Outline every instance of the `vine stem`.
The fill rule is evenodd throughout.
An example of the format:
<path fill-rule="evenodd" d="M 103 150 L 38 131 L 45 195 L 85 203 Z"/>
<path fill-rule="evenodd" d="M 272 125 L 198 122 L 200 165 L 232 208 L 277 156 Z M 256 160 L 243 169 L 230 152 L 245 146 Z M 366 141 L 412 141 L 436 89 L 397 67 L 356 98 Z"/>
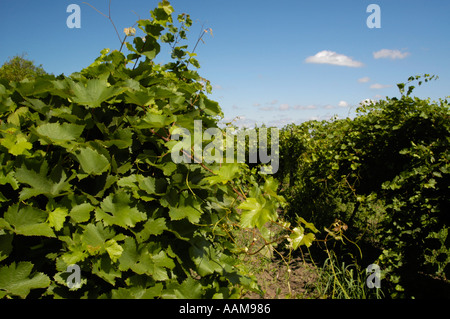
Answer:
<path fill-rule="evenodd" d="M 92 5 L 86 2 L 83 2 L 83 3 L 88 5 L 98 12 L 99 13 L 109 19 L 113 26 L 118 37 L 118 38 L 122 45 L 124 45 L 123 44 L 125 40 L 121 40 L 120 35 L 111 17 L 111 0 L 109 0 L 109 15 L 107 15 L 100 11 Z"/>

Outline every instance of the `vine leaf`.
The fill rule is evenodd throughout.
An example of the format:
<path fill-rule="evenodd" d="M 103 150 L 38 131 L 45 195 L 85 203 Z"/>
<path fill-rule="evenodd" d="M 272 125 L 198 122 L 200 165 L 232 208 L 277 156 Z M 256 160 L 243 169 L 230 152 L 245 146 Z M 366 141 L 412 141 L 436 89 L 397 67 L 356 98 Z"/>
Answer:
<path fill-rule="evenodd" d="M 162 250 L 154 244 L 142 244 L 137 246 L 135 240 L 132 238 L 126 238 L 123 247 L 123 252 L 119 259 L 119 269 L 122 271 L 126 271 L 130 269 L 138 274 L 146 274 L 151 276 L 156 280 L 168 280 L 167 269 L 173 269 L 175 265 L 172 259 Z"/>
<path fill-rule="evenodd" d="M 30 290 L 40 288 L 46 288 L 50 285 L 50 281 L 49 277 L 42 273 L 37 273 L 31 277 L 30 276 L 33 266 L 32 262 L 20 262 L 16 265 L 15 261 L 9 266 L 4 266 L 0 268 L 0 299 L 6 295 L 12 295 L 24 298 L 30 293 Z"/>
<path fill-rule="evenodd" d="M 17 234 L 28 236 L 35 236 L 56 237 L 50 225 L 46 222 L 48 215 L 47 213 L 43 211 L 33 207 L 29 206 L 19 209 L 19 205 L 18 204 L 10 206 L 8 210 L 4 215 L 4 219 L 0 219 L 0 225 L 5 226 L 9 225 L 9 229 L 13 230 Z"/>
<path fill-rule="evenodd" d="M 107 170 L 110 166 L 108 159 L 102 154 L 100 154 L 95 150 L 85 147 L 87 148 L 82 148 L 76 151 L 75 150 L 75 155 L 82 168 L 85 173 L 95 175 L 100 175 Z"/>
<path fill-rule="evenodd" d="M 176 283 L 175 283 L 169 286 L 173 289 L 173 293 L 172 295 L 162 296 L 167 298 L 190 299 L 197 299 L 201 298 L 202 294 L 202 286 L 199 282 L 194 279 L 190 277 L 187 278 L 187 279 L 180 284 Z"/>
<path fill-rule="evenodd" d="M 61 193 L 69 190 L 71 185 L 70 186 L 69 180 L 60 165 L 56 165 L 48 177 L 47 175 L 48 169 L 48 165 L 45 160 L 41 165 L 39 173 L 33 170 L 27 169 L 24 165 L 16 171 L 15 178 L 21 183 L 27 184 L 31 186 L 31 188 L 24 188 L 20 193 L 20 199 L 25 200 L 29 198 L 43 194 L 49 197 L 55 197 Z"/>
<path fill-rule="evenodd" d="M 96 213 L 95 213 L 97 220 L 103 220 L 106 225 L 117 225 L 123 228 L 134 227 L 137 222 L 143 221 L 147 219 L 147 215 L 139 210 L 135 207 L 130 206 L 131 202 L 130 197 L 128 194 L 121 192 L 122 193 L 111 194 L 102 201 L 101 205 L 101 209 L 96 209 Z"/>
<path fill-rule="evenodd" d="M 59 207 L 49 213 L 48 220 L 49 223 L 51 227 L 52 227 L 57 231 L 59 231 L 63 227 L 65 220 L 68 215 L 68 209 Z"/>
<path fill-rule="evenodd" d="M 67 80 L 70 88 L 73 93 L 71 100 L 79 104 L 89 106 L 87 107 L 95 108 L 100 106 L 102 102 L 123 92 L 127 90 L 127 88 L 119 88 L 108 84 L 106 80 L 98 79 L 89 79 L 86 84 L 75 82 L 71 80 Z"/>
<path fill-rule="evenodd" d="M 197 238 L 191 243 L 193 244 L 189 249 L 190 255 L 197 267 L 196 271 L 198 272 L 200 276 L 205 276 L 211 274 L 215 272 L 221 273 L 223 270 L 223 266 L 221 261 L 219 261 L 220 257 L 211 244 L 206 239 L 202 238 Z"/>
<path fill-rule="evenodd" d="M 54 142 L 59 142 L 77 140 L 80 136 L 85 126 L 81 125 L 66 123 L 47 123 L 39 126 L 35 129 L 38 134 L 39 135 L 47 138 Z"/>
<path fill-rule="evenodd" d="M 289 235 L 289 240 L 291 243 L 294 250 L 298 248 L 299 246 L 304 245 L 308 247 L 310 247 L 312 243 L 315 239 L 315 235 L 313 233 L 309 233 L 305 234 L 304 232 L 304 228 L 300 226 L 293 228 L 290 237 Z"/>
<path fill-rule="evenodd" d="M 276 210 L 271 201 L 267 201 L 264 197 L 261 196 L 257 198 L 248 198 L 237 207 L 243 210 L 241 217 L 241 226 L 245 228 L 252 228 L 256 227 L 261 229 L 268 221 L 274 220 L 277 218 L 277 214 Z"/>
<path fill-rule="evenodd" d="M 32 149 L 32 145 L 26 138 L 26 137 L 20 134 L 21 135 L 8 135 L 4 138 L 0 139 L 0 144 L 6 148 L 7 148 L 9 153 L 16 156 L 24 154 L 26 151 Z"/>

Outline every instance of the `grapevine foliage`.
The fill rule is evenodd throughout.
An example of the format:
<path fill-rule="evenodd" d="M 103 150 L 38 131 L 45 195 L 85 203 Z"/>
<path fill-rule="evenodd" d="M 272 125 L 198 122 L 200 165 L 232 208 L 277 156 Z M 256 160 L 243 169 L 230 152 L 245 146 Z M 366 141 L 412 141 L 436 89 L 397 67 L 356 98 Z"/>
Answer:
<path fill-rule="evenodd" d="M 425 275 L 443 279 L 450 278 L 449 190 L 450 156 L 450 112 L 448 100 L 430 101 L 411 96 L 414 86 L 408 86 L 405 95 L 405 83 L 397 84 L 402 96 L 363 104 L 357 110 L 357 116 L 353 119 L 334 119 L 330 121 L 311 121 L 284 128 L 280 135 L 281 167 L 276 177 L 291 185 L 284 193 L 289 203 L 288 215 L 302 215 L 321 229 L 337 221 L 348 226 L 347 235 L 362 246 L 371 248 L 371 254 L 362 249 L 367 264 L 377 263 L 382 269 L 383 288 L 388 288 L 392 297 L 410 297 L 420 293 L 418 281 Z M 418 81 L 418 86 L 436 77 L 427 75 L 408 78 L 408 83 Z M 351 252 L 350 245 L 340 251 Z M 353 251 L 353 255 L 359 255 L 359 251 Z"/>
<path fill-rule="evenodd" d="M 170 155 L 174 142 L 171 138 L 172 128 L 181 127 L 194 131 L 194 120 L 202 120 L 203 129 L 216 127 L 222 113 L 218 103 L 209 99 L 211 84 L 188 66 L 200 67 L 195 55 L 179 42 L 186 39 L 187 31 L 192 22 L 188 15 L 180 14 L 174 22 L 173 8 L 168 1 L 162 1 L 151 13 L 151 18 L 139 20 L 136 25 L 145 35 L 124 43 L 130 54 L 107 49 L 88 67 L 67 77 L 47 75 L 19 82 L 0 83 L 0 297 L 96 298 L 225 298 L 238 297 L 242 287 L 254 287 L 254 281 L 237 266 L 237 255 L 246 251 L 232 240 L 237 228 L 260 228 L 261 237 L 267 224 L 279 220 L 277 209 L 284 199 L 277 194 L 278 183 L 271 177 L 260 176 L 245 164 L 234 163 L 228 164 L 174 163 Z M 310 245 L 314 237 L 299 225 L 290 231 L 290 223 L 279 223 L 286 227 L 290 246 Z M 67 284 L 70 265 L 80 266 L 82 280 L 70 289 Z M 154 62 L 164 43 L 171 48 L 171 61 L 163 65 Z"/>

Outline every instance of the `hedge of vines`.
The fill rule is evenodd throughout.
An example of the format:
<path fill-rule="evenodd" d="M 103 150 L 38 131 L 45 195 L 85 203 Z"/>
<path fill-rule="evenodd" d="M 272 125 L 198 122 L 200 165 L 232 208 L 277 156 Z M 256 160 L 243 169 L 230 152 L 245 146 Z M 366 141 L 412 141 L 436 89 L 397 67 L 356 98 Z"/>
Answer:
<path fill-rule="evenodd" d="M 393 297 L 410 296 L 414 294 L 408 287 L 416 285 L 420 274 L 446 281 L 450 278 L 450 175 L 450 108 L 447 100 L 432 101 L 411 96 L 414 86 L 410 84 L 405 94 L 405 84 L 399 84 L 400 97 L 361 104 L 354 119 L 336 119 L 328 121 L 311 121 L 285 127 L 280 134 L 280 170 L 277 176 L 287 186 L 284 192 L 289 202 L 291 216 L 301 215 L 310 220 L 321 230 L 338 220 L 348 225 L 347 235 L 360 244 L 367 243 L 379 253 L 370 261 L 380 265 L 385 286 Z M 409 77 L 408 84 L 417 81 L 419 85 L 432 80 L 434 75 Z"/>
<path fill-rule="evenodd" d="M 203 129 L 216 127 L 222 113 L 218 103 L 208 98 L 211 84 L 197 73 L 199 63 L 183 44 L 192 21 L 187 13 L 173 17 L 174 10 L 168 1 L 162 1 L 150 14 L 150 18 L 138 20 L 137 26 L 144 37 L 135 36 L 131 42 L 123 42 L 120 50 L 103 49 L 100 56 L 89 66 L 69 76 L 43 76 L 19 82 L 0 82 L 0 298 L 238 298 L 243 288 L 254 289 L 255 281 L 239 267 L 237 256 L 248 251 L 234 240 L 237 229 L 258 228 L 262 237 L 267 224 L 278 223 L 287 229 L 281 240 L 288 239 L 291 246 L 310 245 L 314 237 L 301 225 L 294 227 L 279 219 L 277 209 L 284 199 L 277 194 L 278 183 L 269 176 L 261 176 L 243 163 L 174 163 L 171 158 L 171 150 L 177 142 L 171 139 L 171 132 L 179 126 L 193 132 L 195 120 L 202 120 Z M 156 63 L 155 58 L 161 50 L 161 45 L 169 45 L 171 61 L 165 64 Z M 73 280 L 76 268 L 80 269 L 80 281 Z M 132 38 L 134 32 L 128 29 L 126 39 Z M 125 55 L 121 50 L 126 47 L 130 53 Z M 269 238 L 262 243 L 269 244 Z"/>

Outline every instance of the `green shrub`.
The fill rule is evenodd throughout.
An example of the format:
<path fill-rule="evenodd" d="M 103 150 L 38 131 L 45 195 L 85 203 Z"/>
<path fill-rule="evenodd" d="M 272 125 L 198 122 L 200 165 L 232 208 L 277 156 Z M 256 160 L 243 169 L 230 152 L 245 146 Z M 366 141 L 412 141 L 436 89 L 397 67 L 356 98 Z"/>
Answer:
<path fill-rule="evenodd" d="M 312 121 L 295 127 L 296 133 L 303 137 L 300 142 L 302 151 L 297 158 L 294 188 L 285 193 L 290 204 L 290 216 L 303 216 L 321 228 L 327 227 L 337 218 L 348 225 L 349 238 L 362 239 L 380 250 L 378 261 L 385 276 L 385 283 L 389 283 L 394 297 L 397 289 L 404 296 L 413 292 L 403 291 L 417 279 L 418 272 L 445 278 L 445 270 L 450 260 L 448 229 L 450 220 L 450 177 L 450 110 L 447 100 L 433 102 L 410 96 L 413 86 L 404 94 L 404 84 L 398 84 L 402 96 L 360 106 L 356 118 L 320 122 Z M 281 171 L 278 179 L 284 179 L 288 173 Z M 282 142 L 279 149 L 281 154 L 285 146 Z M 409 81 L 419 80 L 420 77 L 411 77 Z M 433 78 L 425 74 L 425 82 Z"/>
<path fill-rule="evenodd" d="M 7 81 L 20 81 L 26 78 L 31 79 L 47 74 L 41 65 L 35 66 L 33 61 L 28 60 L 24 58 L 24 55 L 21 56 L 17 55 L 5 62 L 0 68 L 0 79 L 3 79 Z"/>

